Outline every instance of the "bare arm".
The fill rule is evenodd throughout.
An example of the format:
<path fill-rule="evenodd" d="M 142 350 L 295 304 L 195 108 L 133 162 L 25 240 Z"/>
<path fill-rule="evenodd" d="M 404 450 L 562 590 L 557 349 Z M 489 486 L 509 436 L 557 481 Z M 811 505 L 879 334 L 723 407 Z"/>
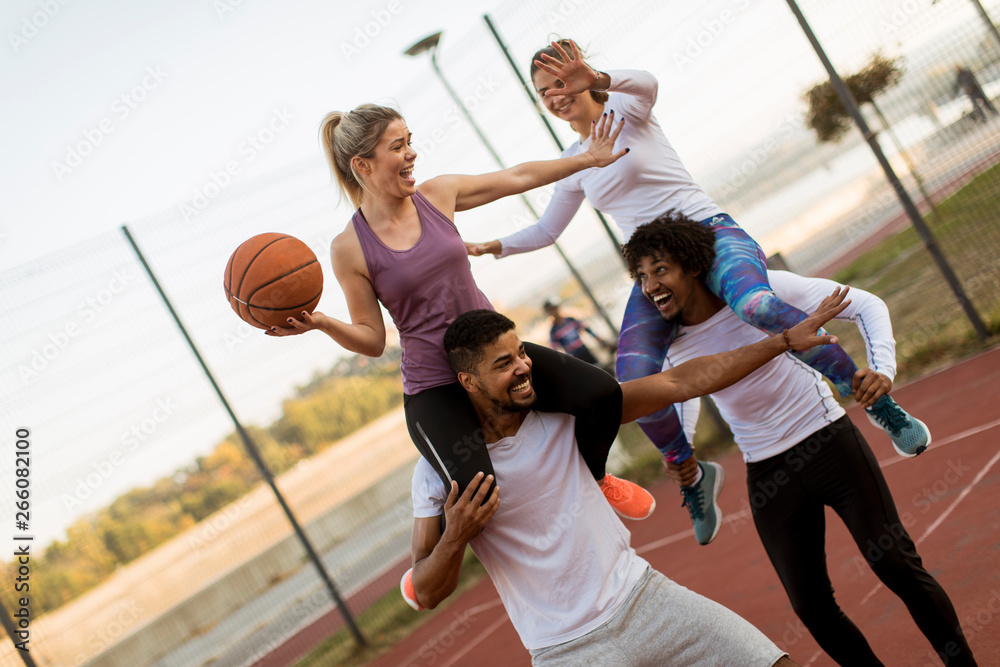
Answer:
<path fill-rule="evenodd" d="M 492 484 L 493 476 L 489 475 L 483 480 L 481 471 L 468 486 L 463 495 L 459 496 L 457 482 L 453 481 L 451 490 L 444 507 L 446 527 L 442 535 L 439 517 L 415 518 L 411 542 L 411 547 L 414 565 L 412 579 L 418 602 L 426 608 L 432 609 L 453 593 L 458 584 L 466 545 L 481 532 L 497 510 L 499 501 L 499 488 L 495 486 L 488 500 L 486 494 Z"/>
<path fill-rule="evenodd" d="M 434 178 L 422 184 L 419 188 L 437 208 L 450 217 L 452 213 L 479 207 L 506 196 L 522 193 L 562 179 L 584 169 L 609 166 L 627 153 L 627 148 L 614 152 L 614 143 L 621 130 L 621 123 L 615 124 L 613 114 L 603 118 L 592 127 L 590 140 L 587 151 L 574 156 L 544 161 L 527 162 L 493 173 L 478 175 L 445 175 Z"/>
<path fill-rule="evenodd" d="M 361 248 L 353 229 L 349 228 L 335 238 L 331 247 L 331 258 L 335 275 L 344 293 L 352 323 L 347 323 L 319 312 L 303 313 L 300 319 L 293 319 L 287 327 L 273 328 L 268 334 L 277 336 L 296 335 L 313 329 L 322 331 L 347 350 L 376 358 L 384 352 L 386 337 L 385 326 L 376 295 L 368 277 Z"/>
<path fill-rule="evenodd" d="M 739 381 L 767 362 L 790 349 L 782 335 L 775 335 L 761 341 L 728 352 L 697 358 L 657 374 L 623 383 L 623 424 L 671 405 L 721 390 Z M 839 289 L 825 299 L 812 315 L 788 331 L 788 340 L 793 350 L 802 351 L 818 345 L 836 343 L 836 338 L 828 334 L 816 335 L 818 329 L 849 305 L 850 301 L 845 301 L 848 288 Z"/>

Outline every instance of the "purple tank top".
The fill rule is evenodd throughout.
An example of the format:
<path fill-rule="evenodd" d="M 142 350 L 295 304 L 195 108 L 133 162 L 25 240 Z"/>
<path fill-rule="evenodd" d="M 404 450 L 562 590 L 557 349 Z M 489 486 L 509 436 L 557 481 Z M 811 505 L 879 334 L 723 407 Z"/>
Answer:
<path fill-rule="evenodd" d="M 352 221 L 363 252 L 373 287 L 378 299 L 387 309 L 399 333 L 402 350 L 401 364 L 404 393 L 412 395 L 430 388 L 457 382 L 456 376 L 449 366 L 443 347 L 443 337 L 448 326 L 462 313 L 477 309 L 494 309 L 475 283 L 465 246 L 453 222 L 434 207 L 418 191 L 412 196 L 422 227 L 419 240 L 408 250 L 394 250 L 385 245 L 370 228 L 360 209 L 355 212 Z"/>

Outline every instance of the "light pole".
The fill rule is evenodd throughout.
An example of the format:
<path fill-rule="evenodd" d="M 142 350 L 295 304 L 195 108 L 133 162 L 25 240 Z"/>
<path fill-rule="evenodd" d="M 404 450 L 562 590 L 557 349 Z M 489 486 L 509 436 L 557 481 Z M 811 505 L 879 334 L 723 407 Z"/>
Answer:
<path fill-rule="evenodd" d="M 442 33 L 437 32 L 419 41 L 404 51 L 404 55 L 415 56 L 429 52 L 433 70 L 453 101 L 464 116 L 494 160 L 501 169 L 506 167 L 499 155 L 473 118 L 461 99 L 444 76 L 436 60 L 436 52 Z M 595 309 L 617 338 L 619 331 L 582 277 L 558 243 L 553 245 Z M 539 215 L 527 198 L 522 193 L 521 198 L 533 216 L 538 219 Z"/>

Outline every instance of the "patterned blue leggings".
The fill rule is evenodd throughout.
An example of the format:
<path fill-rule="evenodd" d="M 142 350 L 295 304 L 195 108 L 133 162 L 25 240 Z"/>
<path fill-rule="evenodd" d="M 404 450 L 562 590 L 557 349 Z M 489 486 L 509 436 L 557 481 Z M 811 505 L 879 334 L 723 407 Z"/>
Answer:
<path fill-rule="evenodd" d="M 784 303 L 771 290 L 766 273 L 766 257 L 755 241 L 727 215 L 721 214 L 701 222 L 716 231 L 714 262 L 705 282 L 713 293 L 724 300 L 744 322 L 773 335 L 792 327 L 807 317 L 806 313 Z M 650 301 L 644 295 L 637 281 L 628 300 L 621 329 L 616 367 L 618 379 L 622 382 L 659 372 L 675 334 L 675 324 L 664 321 Z M 675 408 L 671 406 L 638 420 L 640 427 L 668 460 L 679 463 L 689 458 L 692 452 Z M 840 345 L 825 345 L 792 354 L 831 380 L 842 396 L 853 394 L 852 381 L 857 367 Z"/>

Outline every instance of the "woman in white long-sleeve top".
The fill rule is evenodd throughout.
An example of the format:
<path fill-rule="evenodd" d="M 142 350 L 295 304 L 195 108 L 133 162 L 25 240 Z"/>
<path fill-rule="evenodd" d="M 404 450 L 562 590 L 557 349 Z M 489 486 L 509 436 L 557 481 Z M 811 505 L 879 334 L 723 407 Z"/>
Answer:
<path fill-rule="evenodd" d="M 767 282 L 765 255 L 757 243 L 700 188 L 690 175 L 651 111 L 657 99 L 658 81 L 648 72 L 636 70 L 598 71 L 586 64 L 573 40 L 561 40 L 537 52 L 532 60 L 531 79 L 546 109 L 578 132 L 581 138 L 562 153 L 569 157 L 585 149 L 592 122 L 603 117 L 625 120 L 619 140 L 631 148 L 630 156 L 606 169 L 581 171 L 558 182 L 552 199 L 537 224 L 497 240 L 480 244 L 467 244 L 471 255 L 494 254 L 500 257 L 531 251 L 551 244 L 563 232 L 585 199 L 599 210 L 612 216 L 623 232 L 626 243 L 636 228 L 672 210 L 715 229 L 715 262 L 705 281 L 710 290 L 725 301 L 743 321 L 771 334 L 793 327 L 807 314 L 779 300 Z M 670 295 L 665 295 L 654 306 L 635 285 L 626 308 L 618 348 L 617 375 L 621 382 L 658 372 L 674 335 L 674 327 L 661 319 L 659 310 L 669 307 Z M 887 394 L 867 410 L 870 418 L 887 432 L 901 455 L 916 456 L 931 442 L 926 426 L 906 413 Z M 720 514 L 714 502 L 721 488 L 721 469 L 702 463 L 695 484 L 682 490 L 700 543 L 707 544 L 717 531 Z M 692 457 L 677 411 L 672 407 L 640 420 L 640 426 L 669 462 L 680 463 Z M 854 394 L 852 379 L 858 367 L 838 344 L 796 353 L 800 359 L 826 376 L 843 396 Z"/>

